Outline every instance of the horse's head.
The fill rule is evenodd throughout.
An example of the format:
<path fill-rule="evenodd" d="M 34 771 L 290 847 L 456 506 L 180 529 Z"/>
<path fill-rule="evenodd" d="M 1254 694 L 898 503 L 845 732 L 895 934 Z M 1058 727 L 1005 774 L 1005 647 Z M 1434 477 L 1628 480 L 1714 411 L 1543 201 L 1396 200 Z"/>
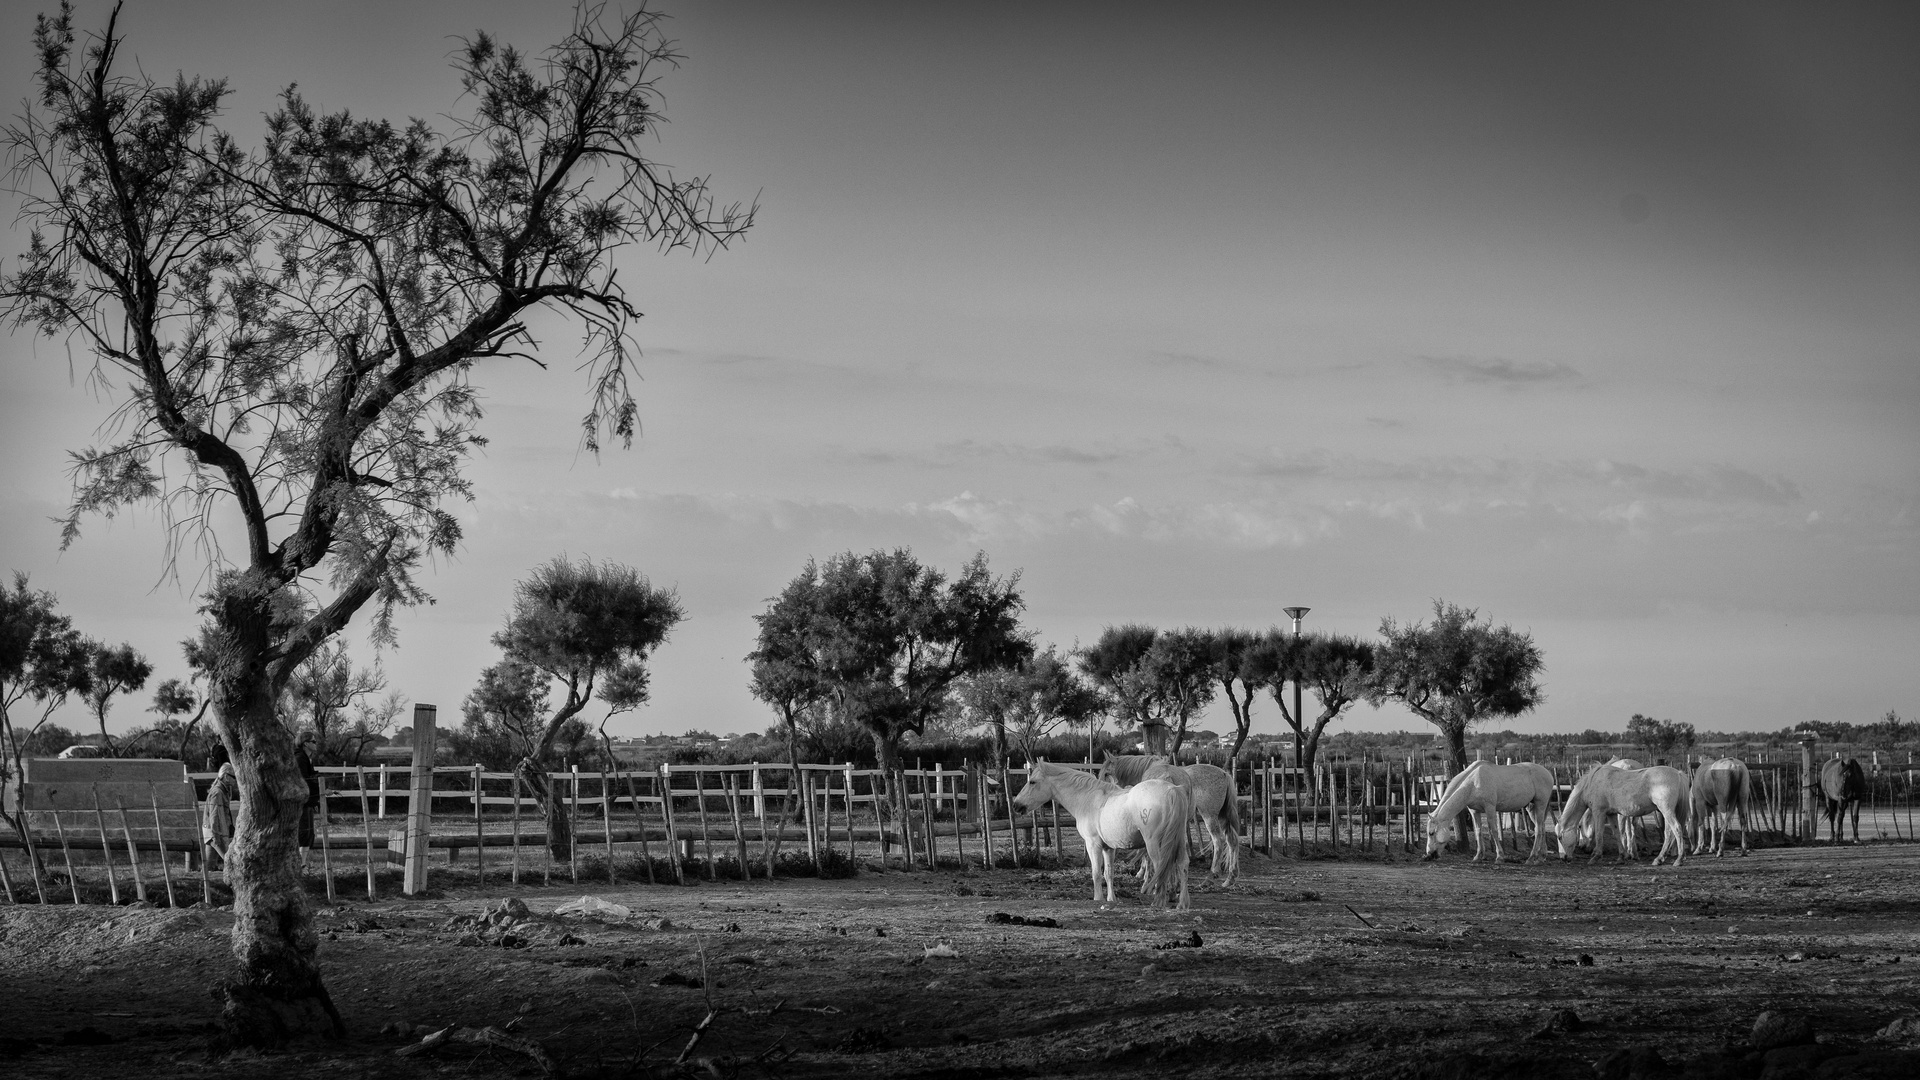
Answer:
<path fill-rule="evenodd" d="M 1443 820 L 1430 814 L 1426 823 L 1427 842 L 1423 861 L 1433 861 L 1445 847 L 1454 841 L 1458 834 L 1456 816 L 1449 815 Z"/>
<path fill-rule="evenodd" d="M 1014 805 L 1024 810 L 1036 810 L 1046 804 L 1053 796 L 1053 782 L 1046 763 L 1036 761 L 1030 766 L 1025 784 L 1012 800 Z"/>
<path fill-rule="evenodd" d="M 1550 819 L 1550 827 L 1555 836 L 1561 860 L 1569 860 L 1577 850 L 1583 848 L 1592 841 L 1592 827 L 1590 815 L 1584 813 L 1569 815 L 1564 812 Z"/>

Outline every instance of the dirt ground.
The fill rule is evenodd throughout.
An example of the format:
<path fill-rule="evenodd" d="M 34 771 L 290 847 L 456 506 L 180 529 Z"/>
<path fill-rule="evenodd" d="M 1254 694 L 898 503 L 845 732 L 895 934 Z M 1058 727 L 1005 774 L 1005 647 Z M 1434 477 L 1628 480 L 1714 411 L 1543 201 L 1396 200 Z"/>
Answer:
<path fill-rule="evenodd" d="M 1664 1076 L 1647 1047 L 1684 1076 L 1918 1076 L 1920 1055 L 1890 1022 L 1920 1014 L 1920 845 L 1777 849 L 1670 867 L 1393 860 L 1248 858 L 1241 881 L 1226 891 L 1208 885 L 1198 863 L 1191 913 L 1148 911 L 1127 884 L 1115 906 L 1092 904 L 1085 869 L 859 873 L 855 878 L 672 886 L 463 889 L 448 875 L 435 899 L 345 903 L 322 909 L 323 965 L 350 1036 L 273 1055 L 209 1061 L 204 1046 L 215 1005 L 207 990 L 226 964 L 229 915 L 221 910 L 43 906 L 0 907 L 0 1073 L 18 1077 L 541 1076 L 534 1059 L 511 1049 L 456 1043 L 403 1057 L 395 1052 L 446 1026 L 489 1027 L 537 1042 L 565 1076 L 922 1077 L 1065 1076 L 1596 1076 Z M 1818 1043 L 1761 1056 L 1744 1045 L 1757 1014 L 1767 1009 L 1810 1016 Z M 553 916 L 554 908 L 586 891 L 634 909 L 624 921 Z M 477 919 L 506 896 L 524 901 L 532 916 L 503 927 Z"/>

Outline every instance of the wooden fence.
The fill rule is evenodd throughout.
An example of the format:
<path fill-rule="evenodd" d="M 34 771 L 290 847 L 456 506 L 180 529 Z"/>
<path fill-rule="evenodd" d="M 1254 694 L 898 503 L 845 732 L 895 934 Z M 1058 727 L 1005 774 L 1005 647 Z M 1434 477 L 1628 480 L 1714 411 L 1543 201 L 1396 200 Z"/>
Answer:
<path fill-rule="evenodd" d="M 1037 813 L 1020 812 L 1006 797 L 1024 782 L 1026 769 L 1005 764 L 901 769 L 892 774 L 845 765 L 802 764 L 797 771 L 785 763 L 669 766 L 613 772 L 577 769 L 546 774 L 547 784 L 568 810 L 574 840 L 550 858 L 539 804 L 520 775 L 464 765 L 433 768 L 428 853 L 442 852 L 451 866 L 468 850 L 476 875 L 578 882 L 585 862 L 617 884 L 622 855 L 631 880 L 772 876 L 784 850 L 823 871 L 836 861 L 869 858 L 899 866 L 1029 865 L 1043 852 L 1068 860 L 1082 851 L 1070 814 L 1052 804 Z M 1362 756 L 1326 759 L 1308 771 L 1273 760 L 1239 762 L 1233 770 L 1241 797 L 1243 844 L 1273 856 L 1424 851 L 1425 823 L 1446 781 L 1436 762 L 1414 758 Z M 405 858 L 412 769 L 404 766 L 321 767 L 322 813 L 316 816 L 316 855 L 332 898 L 336 869 L 363 865 L 370 897 L 378 867 Z M 28 814 L 34 847 L 60 851 L 69 866 L 103 864 L 112 883 L 121 847 L 141 896 L 154 869 L 173 880 L 163 857 L 143 869 L 139 851 L 173 852 L 196 867 L 197 846 L 183 845 L 173 827 L 145 836 L 138 821 L 80 810 Z M 1762 754 L 1747 762 L 1755 783 L 1752 829 L 1781 843 L 1804 837 L 1798 755 L 1770 761 Z M 1866 761 L 1870 793 L 1860 809 L 1863 839 L 1914 839 L 1914 797 L 1920 766 Z M 1577 778 L 1598 760 L 1554 763 L 1556 812 Z M 0 879 L 13 899 L 6 849 L 22 847 L 17 837 L 0 837 Z M 1508 814 L 1503 825 L 1527 840 L 1531 824 Z M 894 812 L 893 791 L 908 809 L 904 820 Z M 191 776 L 203 793 L 213 774 Z"/>

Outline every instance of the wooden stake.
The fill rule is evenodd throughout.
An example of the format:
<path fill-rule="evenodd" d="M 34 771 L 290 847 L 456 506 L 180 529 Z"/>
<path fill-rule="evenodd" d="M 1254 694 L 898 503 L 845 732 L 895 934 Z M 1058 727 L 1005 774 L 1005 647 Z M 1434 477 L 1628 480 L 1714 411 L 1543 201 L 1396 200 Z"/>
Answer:
<path fill-rule="evenodd" d="M 177 907 L 168 859 L 168 855 L 160 811 L 157 800 L 157 791 L 150 782 L 150 799 L 161 863 L 169 907 Z M 197 819 L 198 813 L 197 807 L 194 812 Z"/>
<path fill-rule="evenodd" d="M 695 784 L 698 819 L 703 850 L 707 866 L 707 876 L 710 881 L 717 880 L 710 833 L 705 807 L 706 798 L 701 768 L 695 765 L 693 773 Z"/>
<path fill-rule="evenodd" d="M 751 866 L 748 859 L 746 843 L 738 799 L 738 785 L 732 773 L 723 774 L 726 783 L 727 797 L 733 824 L 736 852 L 743 880 L 751 881 Z"/>
<path fill-rule="evenodd" d="M 985 767 L 981 766 L 976 772 L 970 765 L 970 775 L 974 778 L 972 798 L 976 809 L 976 822 L 979 827 L 983 852 L 983 869 L 989 870 L 993 868 L 994 852 L 991 829 L 991 807 L 987 792 L 987 780 Z"/>
<path fill-rule="evenodd" d="M 673 791 L 671 781 L 671 765 L 663 763 L 660 768 L 659 781 L 661 785 L 663 813 L 665 818 L 669 858 L 673 866 L 676 884 L 685 885 L 684 871 L 680 855 L 679 840 L 672 809 Z"/>
<path fill-rule="evenodd" d="M 1010 777 L 1007 760 L 1003 758 L 999 763 L 1002 790 L 1001 795 L 1008 811 L 1010 848 L 1012 852 L 1014 866 L 1018 868 L 1020 864 L 1020 847 L 1016 812 L 1012 800 L 1014 793 L 1010 783 Z"/>
<path fill-rule="evenodd" d="M 607 772 L 603 769 L 600 774 L 602 811 L 607 862 L 608 880 L 610 887 L 616 883 L 614 839 L 611 824 L 611 805 L 613 798 Z"/>
<path fill-rule="evenodd" d="M 375 900 L 377 895 L 376 882 L 375 851 L 369 817 L 370 810 L 365 768 L 361 765 L 355 765 L 359 789 L 360 812 L 363 834 L 363 844 L 366 861 L 366 874 L 367 896 L 369 901 Z"/>
<path fill-rule="evenodd" d="M 477 880 L 484 889 L 485 875 L 485 839 L 483 812 L 483 769 L 481 763 L 476 763 L 473 768 L 474 776 L 474 813 L 476 833 L 476 860 Z"/>
<path fill-rule="evenodd" d="M 195 850 L 198 854 L 199 873 L 203 894 L 203 903 L 211 908 L 211 896 L 206 853 L 206 840 L 198 805 L 191 815 L 195 829 L 196 845 Z M 217 778 L 209 794 L 210 798 L 217 793 L 224 799 L 225 795 Z M 225 856 L 223 853 L 223 873 Z"/>
<path fill-rule="evenodd" d="M 854 809 L 854 769 L 851 761 L 844 764 L 842 776 L 843 782 L 845 837 L 848 847 L 848 857 L 850 861 L 855 858 Z M 831 783 L 829 783 L 826 795 L 827 801 L 827 824 L 830 830 L 831 818 Z"/>
<path fill-rule="evenodd" d="M 766 799 L 758 768 L 756 763 L 754 779 L 757 796 L 758 820 L 762 850 L 761 854 L 765 865 L 765 878 L 770 882 L 773 878 L 773 859 L 768 831 L 768 813 Z"/>
<path fill-rule="evenodd" d="M 323 874 L 325 878 L 325 888 L 327 900 L 330 904 L 335 902 L 335 883 L 331 872 L 330 851 L 329 798 L 326 785 L 326 778 L 323 774 L 317 778 L 319 789 L 319 803 L 317 810 L 320 842 L 322 850 Z"/>
<path fill-rule="evenodd" d="M 512 792 L 511 823 L 511 866 L 510 879 L 512 884 L 516 886 L 520 884 L 520 826 L 521 780 L 517 766 L 511 770 Z"/>
<path fill-rule="evenodd" d="M 815 867 L 817 874 L 822 868 L 822 856 L 816 833 L 816 826 L 814 810 L 814 784 L 812 776 L 803 770 L 802 775 L 802 795 L 807 807 L 804 824 L 807 837 L 808 857 Z M 832 775 L 828 773 L 827 778 L 830 785 Z"/>
<path fill-rule="evenodd" d="M 570 825 L 568 851 L 570 880 L 572 884 L 578 885 L 578 850 L 577 833 L 579 821 L 579 794 L 580 778 L 578 765 L 574 764 L 570 770 L 571 790 Z"/>
<path fill-rule="evenodd" d="M 54 821 L 57 834 L 68 874 L 73 901 L 77 905 L 81 903 L 77 887 L 77 880 L 71 860 L 71 854 L 60 817 L 60 810 L 51 811 Z"/>
<path fill-rule="evenodd" d="M 120 899 L 111 853 L 110 840 L 98 791 L 98 784 L 90 784 L 92 800 L 110 887 L 111 902 L 118 907 Z"/>
<path fill-rule="evenodd" d="M 632 771 L 624 774 L 626 784 L 635 815 L 643 861 L 646 866 L 648 884 L 656 884 L 655 872 L 652 863 L 641 804 L 636 791 Z"/>

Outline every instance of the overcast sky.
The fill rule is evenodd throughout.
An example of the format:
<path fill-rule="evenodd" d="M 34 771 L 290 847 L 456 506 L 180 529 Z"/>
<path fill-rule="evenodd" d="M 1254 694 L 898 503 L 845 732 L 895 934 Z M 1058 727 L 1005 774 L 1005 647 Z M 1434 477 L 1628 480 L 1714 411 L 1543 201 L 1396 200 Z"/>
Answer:
<path fill-rule="evenodd" d="M 744 689 L 757 612 L 813 557 L 901 545 L 947 569 L 983 549 L 998 572 L 1021 571 L 1031 627 L 1064 648 L 1115 623 L 1269 627 L 1289 604 L 1311 606 L 1307 627 L 1373 636 L 1382 617 L 1418 619 L 1441 597 L 1531 633 L 1544 651 L 1547 700 L 1517 731 L 1619 730 L 1636 711 L 1722 731 L 1920 714 L 1920 26 L 1910 5 L 846 5 L 669 2 L 686 65 L 665 81 L 669 121 L 656 157 L 762 209 L 746 242 L 708 261 L 628 253 L 620 276 L 640 306 L 642 439 L 596 460 L 576 452 L 585 391 L 565 324 L 542 325 L 552 370 L 503 361 L 480 371 L 492 446 L 474 463 L 464 551 L 425 578 L 438 604 L 402 614 L 400 647 L 379 658 L 394 687 L 455 720 L 522 574 L 557 553 L 626 562 L 679 592 L 691 617 L 656 656 L 653 704 L 608 726 L 615 733 L 761 730 L 773 716 Z M 251 142 L 277 89 L 291 79 L 317 105 L 388 117 L 439 117 L 460 107 L 447 53 L 478 28 L 533 50 L 565 35 L 570 3 L 231 3 L 134 0 L 121 17 L 130 50 L 157 77 L 184 70 L 232 80 L 228 126 Z M 96 637 L 134 642 L 172 676 L 194 622 L 197 565 L 163 581 L 162 538 L 151 513 L 90 522 L 75 548 L 57 551 L 67 451 L 91 444 L 108 405 L 71 376 L 67 345 L 17 332 L 0 341 L 0 553 Z M 5 2 L 0 92 L 14 112 L 30 91 L 32 3 Z M 1359 708 L 1349 723 L 1374 730 L 1419 727 L 1410 713 Z M 116 706 L 114 729 L 144 720 L 145 693 Z M 82 2 L 82 24 L 103 26 L 108 4 Z M 1256 731 L 1281 728 L 1271 702 L 1256 707 Z M 351 632 L 357 656 L 373 663 L 363 620 Z"/>

